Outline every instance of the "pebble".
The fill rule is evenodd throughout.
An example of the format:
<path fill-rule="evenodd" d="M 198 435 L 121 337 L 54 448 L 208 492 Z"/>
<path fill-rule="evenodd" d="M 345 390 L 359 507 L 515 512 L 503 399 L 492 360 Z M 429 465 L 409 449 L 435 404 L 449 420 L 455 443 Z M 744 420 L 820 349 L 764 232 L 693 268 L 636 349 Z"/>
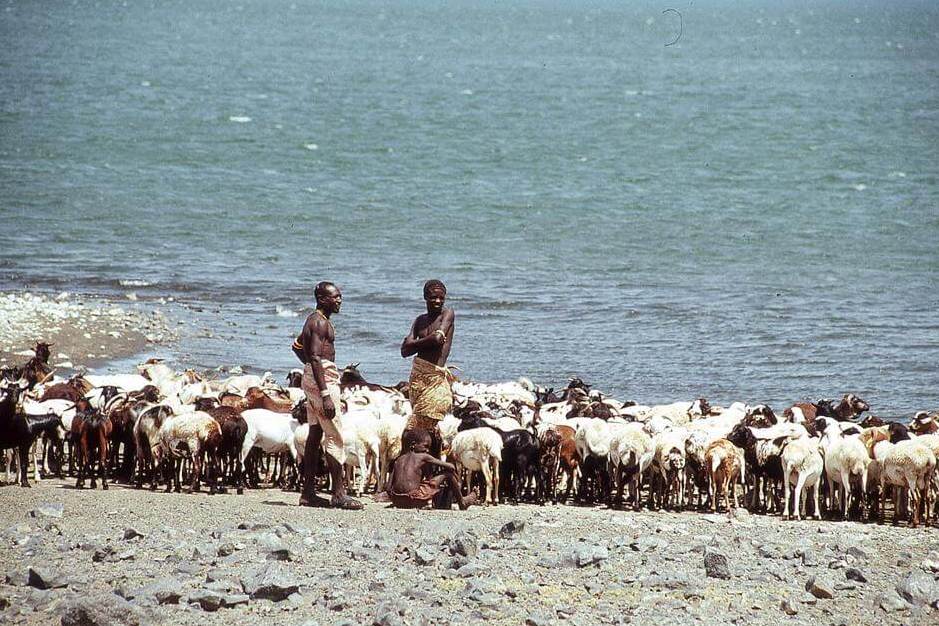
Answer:
<path fill-rule="evenodd" d="M 815 597 L 821 599 L 832 599 L 834 596 L 833 586 L 828 582 L 820 580 L 815 576 L 811 576 L 807 581 L 805 585 L 805 590 Z"/>
<path fill-rule="evenodd" d="M 714 549 L 710 549 L 705 552 L 704 559 L 704 564 L 706 576 L 711 578 L 730 579 L 731 575 L 728 558 L 722 553 Z"/>
<path fill-rule="evenodd" d="M 504 539 L 515 537 L 525 529 L 526 524 L 524 520 L 517 519 L 509 522 L 502 526 L 499 532 L 499 536 Z"/>
<path fill-rule="evenodd" d="M 896 586 L 897 593 L 906 601 L 917 607 L 926 605 L 931 606 L 935 604 L 939 604 L 939 582 L 932 576 L 920 570 L 913 570 L 904 577 L 900 581 Z"/>
<path fill-rule="evenodd" d="M 55 518 L 62 518 L 64 514 L 64 505 L 60 503 L 41 503 L 34 509 L 30 511 L 30 516 L 34 518 L 42 517 Z"/>

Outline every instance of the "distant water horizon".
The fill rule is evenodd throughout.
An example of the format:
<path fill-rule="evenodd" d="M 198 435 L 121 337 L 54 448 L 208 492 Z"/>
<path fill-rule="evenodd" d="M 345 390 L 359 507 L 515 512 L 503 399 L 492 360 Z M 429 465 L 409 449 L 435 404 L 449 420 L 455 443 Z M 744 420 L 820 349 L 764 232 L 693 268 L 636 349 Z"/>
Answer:
<path fill-rule="evenodd" d="M 775 407 L 855 392 L 870 402 L 874 414 L 902 416 L 939 407 L 939 6 L 921 1 L 857 7 L 838 3 L 679 4 L 527 0 L 499 6 L 460 2 L 297 3 L 261 0 L 233 4 L 171 1 L 159 3 L 7 4 L 0 13 L 5 50 L 0 73 L 0 290 L 72 291 L 157 304 L 190 323 L 181 340 L 164 355 L 198 369 L 237 365 L 280 373 L 297 365 L 289 347 L 312 303 L 315 282 L 333 279 L 344 291 L 345 307 L 336 319 L 338 362 L 360 362 L 368 378 L 390 383 L 406 378 L 410 363 L 398 356 L 399 343 L 422 307 L 421 284 L 433 276 L 446 282 L 457 319 L 452 361 L 471 380 L 496 381 L 526 376 L 541 384 L 560 387 L 574 374 L 621 399 L 650 403 L 705 397 L 718 404 L 767 402 Z"/>

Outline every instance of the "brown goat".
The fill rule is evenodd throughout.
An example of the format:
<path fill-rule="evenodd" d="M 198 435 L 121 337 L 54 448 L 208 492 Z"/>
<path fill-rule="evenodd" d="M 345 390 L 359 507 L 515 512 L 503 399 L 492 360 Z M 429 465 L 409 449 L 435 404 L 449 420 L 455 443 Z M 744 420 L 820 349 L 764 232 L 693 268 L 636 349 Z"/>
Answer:
<path fill-rule="evenodd" d="M 79 489 L 83 488 L 86 473 L 90 474 L 91 482 L 91 488 L 96 488 L 96 476 L 94 470 L 95 455 L 97 457 L 102 483 L 102 489 L 108 490 L 107 477 L 109 442 L 112 426 L 110 419 L 94 409 L 83 398 L 76 406 L 76 416 L 72 423 L 72 439 L 78 450 L 78 475 L 75 487 Z"/>
<path fill-rule="evenodd" d="M 247 409 L 264 409 L 275 412 L 282 413 L 290 413 L 294 406 L 290 400 L 284 401 L 275 400 L 268 395 L 261 389 L 257 387 L 252 387 L 247 390 L 244 400 Z"/>
<path fill-rule="evenodd" d="M 569 499 L 579 468 L 581 461 L 575 442 L 575 431 L 572 427 L 563 425 L 558 425 L 554 427 L 561 439 L 559 447 L 559 470 L 563 470 L 567 475 L 567 484 L 564 497 L 565 502 Z"/>

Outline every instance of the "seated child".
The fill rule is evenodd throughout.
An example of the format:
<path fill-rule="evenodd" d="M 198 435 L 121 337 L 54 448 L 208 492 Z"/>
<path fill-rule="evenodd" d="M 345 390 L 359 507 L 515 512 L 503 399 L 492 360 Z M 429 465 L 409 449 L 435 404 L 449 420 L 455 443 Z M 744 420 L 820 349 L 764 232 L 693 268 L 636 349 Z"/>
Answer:
<path fill-rule="evenodd" d="M 388 491 L 392 506 L 398 508 L 423 508 L 428 506 L 437 493 L 444 489 L 450 489 L 453 500 L 459 503 L 460 509 L 464 510 L 477 501 L 474 493 L 466 497 L 461 496 L 462 487 L 453 465 L 439 460 L 426 452 L 431 444 L 431 435 L 424 429 L 409 429 L 403 436 L 403 447 L 408 451 L 398 457 L 393 466 Z M 427 465 L 437 466 L 444 469 L 444 473 L 423 479 L 423 471 Z"/>

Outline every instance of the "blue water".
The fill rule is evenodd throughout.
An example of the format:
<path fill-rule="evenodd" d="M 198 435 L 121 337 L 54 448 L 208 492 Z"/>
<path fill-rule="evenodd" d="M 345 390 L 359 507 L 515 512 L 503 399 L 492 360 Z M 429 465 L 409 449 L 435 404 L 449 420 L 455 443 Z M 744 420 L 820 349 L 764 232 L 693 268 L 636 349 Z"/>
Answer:
<path fill-rule="evenodd" d="M 430 276 L 447 282 L 458 319 L 452 359 L 473 380 L 499 380 L 525 375 L 554 386 L 577 374 L 624 399 L 652 403 L 704 395 L 716 403 L 767 401 L 775 405 L 856 391 L 884 416 L 939 406 L 939 6 L 929 2 L 854 3 L 574 2 L 204 2 L 0 3 L 0 289 L 64 290 L 178 300 L 171 312 L 187 322 L 182 339 L 167 355 L 193 367 L 240 364 L 280 372 L 295 364 L 289 349 L 319 279 L 334 279 L 344 291 L 346 308 L 336 319 L 339 362 L 360 361 L 368 378 L 391 383 L 408 375 L 397 346 L 422 305 L 419 286 Z"/>

